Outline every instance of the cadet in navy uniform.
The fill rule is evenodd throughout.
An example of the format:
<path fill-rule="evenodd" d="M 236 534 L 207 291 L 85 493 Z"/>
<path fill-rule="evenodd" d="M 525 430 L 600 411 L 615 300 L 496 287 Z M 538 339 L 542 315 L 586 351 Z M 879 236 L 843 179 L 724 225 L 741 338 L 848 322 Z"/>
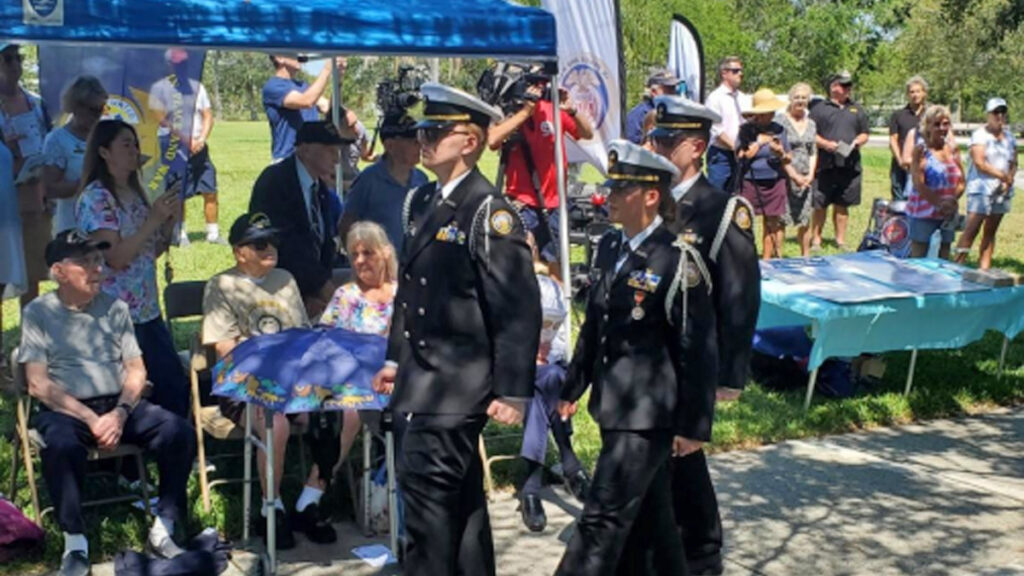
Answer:
<path fill-rule="evenodd" d="M 439 180 L 411 191 L 402 207 L 406 234 L 400 261 L 399 282 L 388 347 L 388 365 L 374 378 L 377 391 L 394 391 L 389 406 L 397 413 L 409 413 L 399 461 L 399 483 L 404 494 L 407 542 L 405 574 L 414 576 L 495 575 L 492 537 L 483 490 L 482 468 L 477 443 L 488 416 L 508 425 L 521 421 L 526 401 L 532 397 L 541 322 L 540 297 L 522 222 L 515 211 L 475 167 L 485 148 L 488 125 L 501 117 L 499 110 L 464 92 L 432 82 L 420 87 L 425 100 L 424 119 L 417 124 L 423 163 Z"/>
<path fill-rule="evenodd" d="M 710 125 L 720 120 L 718 114 L 702 105 L 679 96 L 660 96 L 655 99 L 655 127 L 650 134 L 655 151 L 671 161 L 681 174 L 672 191 L 676 204 L 676 218 L 670 227 L 698 250 L 706 261 L 714 287 L 715 341 L 709 344 L 716 352 L 718 371 L 708 375 L 718 387 L 740 390 L 745 384 L 760 301 L 760 274 L 756 249 L 751 231 L 752 210 L 741 197 L 727 195 L 711 185 L 701 173 L 701 158 L 707 147 Z M 722 531 L 717 502 L 703 450 L 694 446 L 693 451 L 673 460 L 673 496 L 676 520 L 680 527 L 691 574 L 721 574 Z"/>
<path fill-rule="evenodd" d="M 662 218 L 672 219 L 675 207 L 668 189 L 679 172 L 669 161 L 626 140 L 609 143 L 610 218 L 622 225 L 622 232 L 610 231 L 600 242 L 592 263 L 593 284 L 559 409 L 563 419 L 571 416 L 585 390 L 592 386 L 589 409 L 601 429 L 602 447 L 581 517 L 556 574 L 565 575 L 647 574 L 645 559 L 637 554 L 649 545 L 654 549 L 656 573 L 673 576 L 686 573 L 685 559 L 673 524 L 669 465 L 670 455 L 709 439 L 715 395 L 714 383 L 701 372 L 715 367 L 701 358 L 708 353 L 705 335 L 715 331 L 710 277 L 702 255 L 669 230 Z"/>

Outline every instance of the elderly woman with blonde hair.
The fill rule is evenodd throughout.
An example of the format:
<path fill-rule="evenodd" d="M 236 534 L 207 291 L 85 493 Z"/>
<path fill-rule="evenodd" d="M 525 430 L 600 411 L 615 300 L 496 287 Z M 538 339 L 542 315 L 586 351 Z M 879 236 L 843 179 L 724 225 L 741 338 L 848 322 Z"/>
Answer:
<path fill-rule="evenodd" d="M 351 226 L 345 238 L 345 247 L 352 265 L 353 279 L 337 289 L 320 318 L 320 324 L 360 333 L 378 334 L 387 338 L 393 310 L 393 304 L 396 292 L 397 261 L 395 250 L 381 225 L 368 221 L 360 221 Z M 347 410 L 344 414 L 341 438 L 341 457 L 339 462 L 343 462 L 351 449 L 361 424 L 358 411 Z"/>

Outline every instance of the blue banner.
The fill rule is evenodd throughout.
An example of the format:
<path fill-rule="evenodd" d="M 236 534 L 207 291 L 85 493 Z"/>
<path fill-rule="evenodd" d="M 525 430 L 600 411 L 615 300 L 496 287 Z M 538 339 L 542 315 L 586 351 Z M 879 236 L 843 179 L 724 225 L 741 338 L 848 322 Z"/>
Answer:
<path fill-rule="evenodd" d="M 60 110 L 61 95 L 77 76 L 90 75 L 97 77 L 109 94 L 103 118 L 119 118 L 134 126 L 139 136 L 142 163 L 141 176 L 149 198 L 160 195 L 168 186 L 184 178 L 196 121 L 196 103 L 201 91 L 200 83 L 206 52 L 199 50 L 107 47 L 88 47 L 43 45 L 39 47 L 40 89 L 52 118 L 59 118 L 55 125 L 60 126 L 67 120 L 66 111 Z"/>

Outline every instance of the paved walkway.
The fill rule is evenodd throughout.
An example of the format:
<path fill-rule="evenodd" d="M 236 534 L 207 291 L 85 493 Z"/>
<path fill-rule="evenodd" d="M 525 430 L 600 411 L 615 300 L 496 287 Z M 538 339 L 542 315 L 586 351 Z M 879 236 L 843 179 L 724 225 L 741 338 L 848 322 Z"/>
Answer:
<path fill-rule="evenodd" d="M 724 453 L 710 459 L 721 503 L 726 539 L 726 576 L 943 574 L 997 576 L 1024 576 L 1024 408 L 977 417 L 941 421 L 863 433 L 783 443 L 756 450 Z M 579 505 L 558 488 L 547 493 L 548 530 L 534 535 L 523 529 L 510 494 L 498 494 L 490 506 L 500 576 L 544 576 L 552 574 L 572 532 L 573 515 L 579 513 Z M 281 555 L 280 575 L 302 576 L 341 574 L 356 576 L 399 574 L 395 569 L 375 570 L 352 558 L 350 548 L 368 542 L 349 528 L 341 527 L 343 547 L 319 547 L 306 544 Z M 231 576 L 254 573 L 254 555 L 237 554 Z M 111 574 L 97 569 L 96 576 Z"/>

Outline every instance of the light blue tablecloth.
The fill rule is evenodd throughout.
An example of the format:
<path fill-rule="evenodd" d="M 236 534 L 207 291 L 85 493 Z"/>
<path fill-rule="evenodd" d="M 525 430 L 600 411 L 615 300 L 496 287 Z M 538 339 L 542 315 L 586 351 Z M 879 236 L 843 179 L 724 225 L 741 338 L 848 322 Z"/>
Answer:
<path fill-rule="evenodd" d="M 1024 329 L 1024 286 L 880 300 L 854 304 L 842 304 L 806 295 L 781 282 L 767 279 L 762 281 L 762 300 L 758 323 L 758 329 L 792 325 L 812 326 L 813 345 L 807 370 L 816 369 L 828 358 L 898 350 L 958 348 L 980 339 L 987 330 L 994 330 L 1013 338 Z M 938 271 L 941 261 L 920 261 Z"/>

